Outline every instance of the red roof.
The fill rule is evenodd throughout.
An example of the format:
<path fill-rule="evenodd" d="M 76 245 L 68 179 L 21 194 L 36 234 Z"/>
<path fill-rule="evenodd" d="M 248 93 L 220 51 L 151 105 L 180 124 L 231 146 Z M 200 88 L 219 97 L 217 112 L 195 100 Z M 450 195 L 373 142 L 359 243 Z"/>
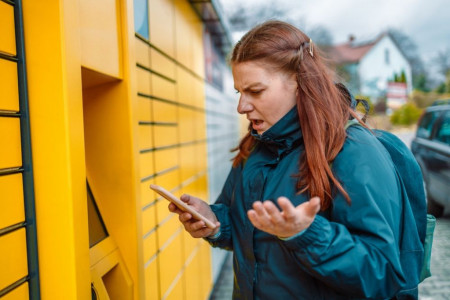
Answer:
<path fill-rule="evenodd" d="M 361 43 L 357 44 L 350 41 L 343 44 L 337 45 L 332 48 L 331 53 L 331 59 L 337 64 L 343 64 L 359 62 L 362 58 L 384 35 L 383 33 L 379 37 L 372 41 L 367 43 Z"/>

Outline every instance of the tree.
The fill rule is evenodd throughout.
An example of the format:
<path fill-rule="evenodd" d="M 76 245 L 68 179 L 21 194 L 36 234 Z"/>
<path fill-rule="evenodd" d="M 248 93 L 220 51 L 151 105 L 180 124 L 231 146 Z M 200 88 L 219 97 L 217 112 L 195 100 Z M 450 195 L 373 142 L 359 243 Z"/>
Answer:
<path fill-rule="evenodd" d="M 437 69 L 440 73 L 442 75 L 445 77 L 450 71 L 450 50 L 448 47 L 447 49 L 439 51 L 436 56 L 433 60 L 437 67 Z"/>
<path fill-rule="evenodd" d="M 388 32 L 396 44 L 405 56 L 411 66 L 412 76 L 412 81 L 413 87 L 423 90 L 425 88 L 429 90 L 429 82 L 427 82 L 427 76 L 425 68 L 422 60 L 420 57 L 416 43 L 407 35 L 401 31 L 392 27 Z"/>
<path fill-rule="evenodd" d="M 321 25 L 310 27 L 305 30 L 306 27 L 304 18 L 292 17 L 291 13 L 293 8 L 291 4 L 281 1 L 269 0 L 271 1 L 262 1 L 249 4 L 248 2 L 244 1 L 235 5 L 227 6 L 226 14 L 230 24 L 232 32 L 244 32 L 249 30 L 253 27 L 262 22 L 271 19 L 276 19 L 287 22 L 303 30 L 313 41 L 317 45 L 323 50 L 327 51 L 333 43 L 333 38 L 329 30 L 325 27 Z"/>
<path fill-rule="evenodd" d="M 406 75 L 404 70 L 402 70 L 400 76 L 399 82 L 406 83 Z"/>
<path fill-rule="evenodd" d="M 231 31 L 235 32 L 246 31 L 253 27 L 259 23 L 263 20 L 274 19 L 280 19 L 285 16 L 287 9 L 281 5 L 277 5 L 276 1 L 272 0 L 270 1 L 265 1 L 262 3 L 257 3 L 250 5 L 246 2 L 241 2 L 231 6 L 227 6 L 228 10 L 226 13 L 231 27 Z"/>

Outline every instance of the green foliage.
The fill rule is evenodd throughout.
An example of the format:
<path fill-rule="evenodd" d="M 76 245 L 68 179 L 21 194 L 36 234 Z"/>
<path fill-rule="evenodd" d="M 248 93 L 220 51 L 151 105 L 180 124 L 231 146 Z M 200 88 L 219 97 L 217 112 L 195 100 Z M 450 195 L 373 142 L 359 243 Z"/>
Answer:
<path fill-rule="evenodd" d="M 430 90 L 428 86 L 428 80 L 425 74 L 423 73 L 416 76 L 414 81 L 413 84 L 414 88 L 420 91 L 425 92 L 429 92 Z"/>
<path fill-rule="evenodd" d="M 400 77 L 399 82 L 406 83 L 406 75 L 404 70 L 402 70 L 401 73 Z"/>
<path fill-rule="evenodd" d="M 411 125 L 416 123 L 420 116 L 422 112 L 422 109 L 418 108 L 414 103 L 410 102 L 408 102 L 393 112 L 390 119 L 392 124 L 397 125 Z"/>
<path fill-rule="evenodd" d="M 435 90 L 435 92 L 441 94 L 445 93 L 447 88 L 446 89 L 446 85 L 443 81 Z"/>
<path fill-rule="evenodd" d="M 405 71 L 403 69 L 400 74 L 400 75 L 394 72 L 393 77 L 394 78 L 390 81 L 394 82 L 405 83 L 407 82 L 406 77 Z"/>

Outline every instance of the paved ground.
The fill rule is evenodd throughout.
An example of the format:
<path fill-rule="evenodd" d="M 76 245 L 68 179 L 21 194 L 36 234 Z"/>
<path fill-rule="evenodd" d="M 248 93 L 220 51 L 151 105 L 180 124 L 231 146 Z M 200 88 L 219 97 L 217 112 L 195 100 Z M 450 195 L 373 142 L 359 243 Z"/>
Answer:
<path fill-rule="evenodd" d="M 419 286 L 419 300 L 446 300 L 450 299 L 450 218 L 442 218 L 437 220 L 437 223 L 435 231 L 432 252 L 431 268 L 432 276 L 423 281 Z M 231 254 L 231 252 L 225 262 L 217 283 L 209 300 L 230 300 L 232 296 L 233 275 Z"/>
<path fill-rule="evenodd" d="M 230 252 L 227 257 L 223 266 L 217 282 L 211 295 L 210 300 L 228 300 L 232 299 L 233 278 L 232 261 L 232 253 Z"/>
<path fill-rule="evenodd" d="M 429 278 L 424 280 L 419 286 L 419 300 L 443 300 L 450 299 L 450 218 L 441 218 L 437 220 L 437 225 L 435 231 L 432 251 L 431 268 L 432 276 Z"/>

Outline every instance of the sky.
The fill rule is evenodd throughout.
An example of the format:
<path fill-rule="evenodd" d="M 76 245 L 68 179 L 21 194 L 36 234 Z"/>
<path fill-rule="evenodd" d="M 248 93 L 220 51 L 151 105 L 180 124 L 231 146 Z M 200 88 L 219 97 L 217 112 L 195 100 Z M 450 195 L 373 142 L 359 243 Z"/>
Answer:
<path fill-rule="evenodd" d="M 277 3 L 291 5 L 291 17 L 304 19 L 305 28 L 301 28 L 307 33 L 307 29 L 318 25 L 323 26 L 328 29 L 332 36 L 335 44 L 346 42 L 350 34 L 354 35 L 357 41 L 362 41 L 372 39 L 388 28 L 395 28 L 409 36 L 417 44 L 419 54 L 425 63 L 437 55 L 438 51 L 450 50 L 450 0 L 278 0 Z M 228 6 L 244 1 L 249 6 L 265 0 L 219 0 L 225 12 Z"/>

